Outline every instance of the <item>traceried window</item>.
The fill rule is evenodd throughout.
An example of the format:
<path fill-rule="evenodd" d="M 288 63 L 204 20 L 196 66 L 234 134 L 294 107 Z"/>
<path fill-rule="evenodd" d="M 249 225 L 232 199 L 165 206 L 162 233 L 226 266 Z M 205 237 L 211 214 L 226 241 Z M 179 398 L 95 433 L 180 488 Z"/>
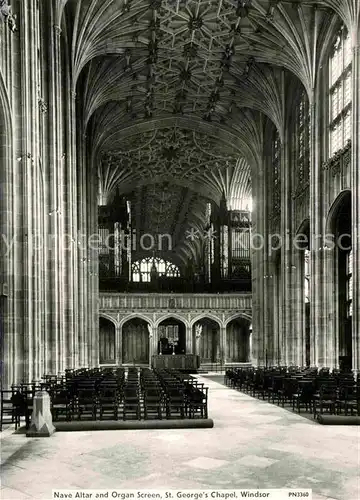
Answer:
<path fill-rule="evenodd" d="M 154 272 L 159 276 L 172 277 L 180 277 L 180 271 L 178 267 L 170 262 L 164 260 L 159 258 L 154 258 L 150 257 L 152 258 L 147 258 L 137 261 L 132 264 L 132 282 L 151 282 L 151 277 Z"/>
<path fill-rule="evenodd" d="M 345 27 L 342 27 L 338 34 L 333 47 L 329 62 L 329 111 L 330 121 L 329 125 L 330 129 L 330 157 L 339 150 L 343 148 L 351 137 L 351 133 L 352 105 L 351 101 L 352 97 L 352 53 L 350 37 Z"/>
<path fill-rule="evenodd" d="M 273 136 L 272 147 L 272 163 L 273 185 L 273 212 L 278 214 L 280 212 L 281 202 L 281 180 L 280 175 L 281 161 L 281 145 L 279 133 L 276 129 Z"/>
<path fill-rule="evenodd" d="M 353 283 L 352 274 L 353 258 L 353 254 L 351 249 L 347 254 L 346 257 L 346 286 L 347 294 L 346 298 L 347 304 L 347 316 L 348 318 L 352 317 L 353 295 Z"/>
<path fill-rule="evenodd" d="M 301 186 L 309 179 L 310 163 L 310 116 L 309 101 L 305 89 L 301 93 L 297 106 L 296 113 L 296 153 L 297 173 L 298 185 Z"/>

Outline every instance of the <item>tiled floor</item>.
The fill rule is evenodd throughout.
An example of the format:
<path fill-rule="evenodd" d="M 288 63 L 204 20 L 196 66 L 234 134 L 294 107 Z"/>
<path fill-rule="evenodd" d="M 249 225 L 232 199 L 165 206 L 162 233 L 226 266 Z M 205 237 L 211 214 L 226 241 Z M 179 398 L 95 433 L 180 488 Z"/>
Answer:
<path fill-rule="evenodd" d="M 360 500 L 360 427 L 321 426 L 278 407 L 255 399 L 209 380 L 209 416 L 214 419 L 215 427 L 210 429 L 113 431 L 57 433 L 51 438 L 27 438 L 23 435 L 13 435 L 8 429 L 1 437 L 2 482 L 0 496 L 2 500 L 35 498 L 39 500 L 51 500 L 51 491 L 56 488 L 69 489 L 85 488 L 102 489 L 114 488 L 119 489 L 171 489 L 298 488 L 313 488 L 313 500 Z"/>

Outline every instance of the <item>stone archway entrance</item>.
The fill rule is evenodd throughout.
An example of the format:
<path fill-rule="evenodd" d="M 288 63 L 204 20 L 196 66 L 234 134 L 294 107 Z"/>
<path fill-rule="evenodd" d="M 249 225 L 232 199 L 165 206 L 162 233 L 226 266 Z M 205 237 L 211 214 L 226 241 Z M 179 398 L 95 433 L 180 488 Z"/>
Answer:
<path fill-rule="evenodd" d="M 99 321 L 99 364 L 116 364 L 116 350 L 115 331 L 115 327 L 114 323 L 107 319 L 100 316 Z"/>
<path fill-rule="evenodd" d="M 149 364 L 149 339 L 148 322 L 140 318 L 133 318 L 124 323 L 122 330 L 122 364 Z"/>
<path fill-rule="evenodd" d="M 250 321 L 243 318 L 236 318 L 228 323 L 226 330 L 226 362 L 230 363 L 239 362 L 249 362 L 250 358 Z"/>
<path fill-rule="evenodd" d="M 353 267 L 352 236 L 352 218 L 351 195 L 351 191 L 346 191 L 339 196 L 336 202 L 336 209 L 329 220 L 331 230 L 335 237 L 336 246 L 330 255 L 332 259 L 332 268 L 334 279 L 335 300 L 334 307 L 337 315 L 335 329 L 338 332 L 334 340 L 335 348 L 338 352 L 338 357 L 335 361 L 341 369 L 347 370 L 351 370 L 353 362 L 352 358 L 353 350 L 352 345 L 353 287 L 353 279 L 352 275 Z"/>
<path fill-rule="evenodd" d="M 158 326 L 158 339 L 157 354 L 186 354 L 186 328 L 184 323 L 179 320 L 175 318 L 168 318 L 160 322 Z"/>
<path fill-rule="evenodd" d="M 215 363 L 220 361 L 220 328 L 217 322 L 208 318 L 201 318 L 193 327 L 193 344 L 195 352 L 200 358 L 200 363 Z"/>

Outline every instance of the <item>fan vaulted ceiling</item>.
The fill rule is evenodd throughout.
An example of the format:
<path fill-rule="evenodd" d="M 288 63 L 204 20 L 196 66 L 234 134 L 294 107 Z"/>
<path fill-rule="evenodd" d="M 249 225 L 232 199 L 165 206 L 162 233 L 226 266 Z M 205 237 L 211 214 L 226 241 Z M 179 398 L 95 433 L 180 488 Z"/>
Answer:
<path fill-rule="evenodd" d="M 137 231 L 169 232 L 174 238 L 177 254 L 184 260 L 195 253 L 196 242 L 189 242 L 184 235 L 190 227 L 200 228 L 204 224 L 207 200 L 218 202 L 224 196 L 232 207 L 245 208 L 246 200 L 251 194 L 251 171 L 258 168 L 263 116 L 267 116 L 277 126 L 281 135 L 283 120 L 283 91 L 284 71 L 297 77 L 308 91 L 313 88 L 316 66 L 323 57 L 321 47 L 332 34 L 338 21 L 329 7 L 337 7 L 332 1 L 222 0 L 61 0 L 72 41 L 72 68 L 74 81 L 83 106 L 84 120 L 93 150 L 92 155 L 98 169 L 101 202 L 107 202 L 116 188 L 127 194 L 132 203 Z M 339 14 L 349 15 L 352 0 L 343 1 L 350 8 Z"/>
<path fill-rule="evenodd" d="M 231 194 L 228 203 L 235 202 L 238 206 L 242 201 L 245 209 L 245 203 L 250 193 L 250 173 L 248 164 L 231 145 L 214 137 L 196 131 L 175 127 L 156 129 L 145 133 L 132 135 L 122 141 L 122 150 L 109 151 L 102 156 L 100 167 L 100 193 L 110 193 L 119 185 L 123 193 L 127 193 L 132 203 L 135 226 L 139 234 L 167 234 L 171 235 L 173 253 L 168 258 L 175 256 L 186 257 L 191 250 L 192 242 L 189 236 L 191 228 L 201 231 L 206 223 L 206 202 L 217 198 L 219 193 Z"/>

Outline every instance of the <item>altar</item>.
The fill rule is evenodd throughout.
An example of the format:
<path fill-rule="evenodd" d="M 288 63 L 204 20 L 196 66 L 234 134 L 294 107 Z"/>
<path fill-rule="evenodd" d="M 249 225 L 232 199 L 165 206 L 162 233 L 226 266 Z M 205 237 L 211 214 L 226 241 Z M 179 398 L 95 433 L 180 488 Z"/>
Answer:
<path fill-rule="evenodd" d="M 173 369 L 189 371 L 195 371 L 199 369 L 200 365 L 200 359 L 198 355 L 190 354 L 177 354 L 163 355 L 159 354 L 152 356 L 152 368 L 159 369 Z"/>

